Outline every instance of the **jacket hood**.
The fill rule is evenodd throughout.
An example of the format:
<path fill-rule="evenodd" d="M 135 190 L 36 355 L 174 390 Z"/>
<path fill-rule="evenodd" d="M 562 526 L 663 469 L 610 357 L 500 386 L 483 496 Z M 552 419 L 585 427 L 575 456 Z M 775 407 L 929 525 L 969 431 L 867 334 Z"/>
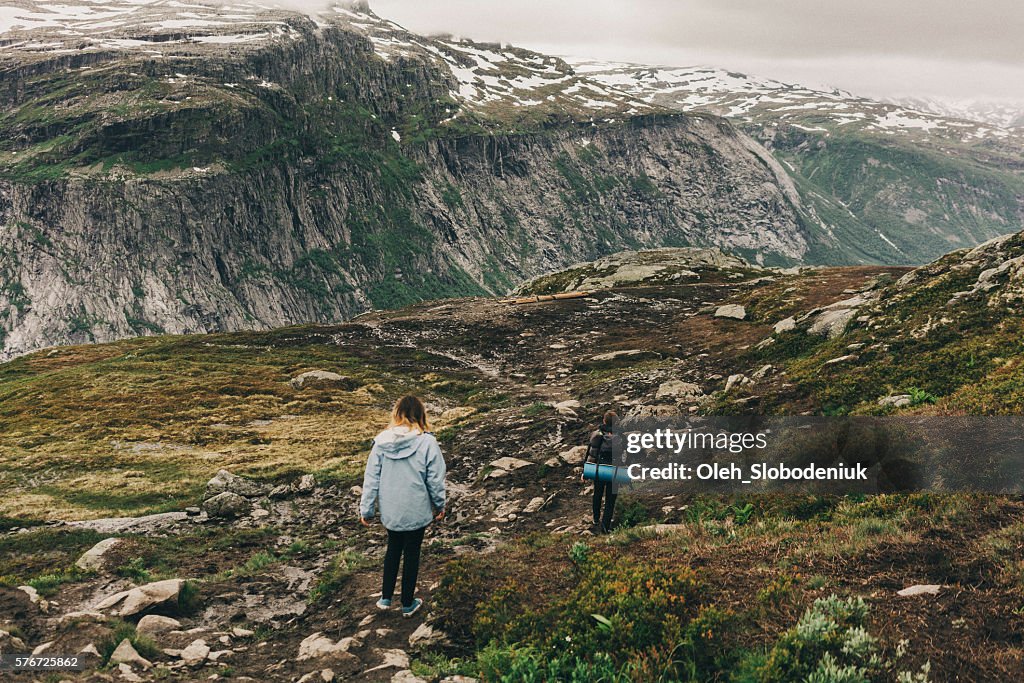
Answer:
<path fill-rule="evenodd" d="M 375 444 L 383 456 L 393 460 L 399 460 L 407 458 L 417 452 L 426 434 L 413 430 L 405 426 L 389 427 L 375 438 Z"/>

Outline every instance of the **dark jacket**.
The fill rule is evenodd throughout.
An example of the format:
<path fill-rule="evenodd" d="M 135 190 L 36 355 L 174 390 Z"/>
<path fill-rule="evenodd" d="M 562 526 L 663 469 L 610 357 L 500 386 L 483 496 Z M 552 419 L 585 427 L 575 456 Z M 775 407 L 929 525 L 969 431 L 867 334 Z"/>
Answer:
<path fill-rule="evenodd" d="M 613 464 L 613 433 L 603 431 L 599 429 L 592 433 L 588 447 L 586 460 L 597 462 L 601 464 Z"/>

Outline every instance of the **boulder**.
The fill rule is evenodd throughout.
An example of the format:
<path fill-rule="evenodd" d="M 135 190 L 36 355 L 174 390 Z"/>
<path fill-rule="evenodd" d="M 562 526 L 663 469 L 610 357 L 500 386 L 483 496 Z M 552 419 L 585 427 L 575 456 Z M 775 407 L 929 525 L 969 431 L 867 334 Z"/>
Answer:
<path fill-rule="evenodd" d="M 410 647 L 427 647 L 442 642 L 445 638 L 445 634 L 435 629 L 427 623 L 421 623 L 410 636 L 408 640 Z"/>
<path fill-rule="evenodd" d="M 225 491 L 210 498 L 203 502 L 203 508 L 210 518 L 224 518 L 228 519 L 242 516 L 248 513 L 253 505 L 245 498 L 240 495 L 229 491 Z"/>
<path fill-rule="evenodd" d="M 808 329 L 809 334 L 822 336 L 830 339 L 834 339 L 843 335 L 849 322 L 857 315 L 857 309 L 837 309 L 833 310 L 826 310 L 816 316 Z"/>
<path fill-rule="evenodd" d="M 222 469 L 207 483 L 206 492 L 206 498 L 210 498 L 225 492 L 229 492 L 244 497 L 258 497 L 265 493 L 266 487 L 244 477 L 239 476 Z"/>
<path fill-rule="evenodd" d="M 725 389 L 726 393 L 736 387 L 749 385 L 753 383 L 746 375 L 740 374 L 730 375 L 726 382 Z"/>
<path fill-rule="evenodd" d="M 197 639 L 191 643 L 184 649 L 181 652 L 180 656 L 182 660 L 187 666 L 194 667 L 201 665 L 206 660 L 210 653 L 210 649 L 205 640 Z"/>
<path fill-rule="evenodd" d="M 358 387 L 359 383 L 351 378 L 332 372 L 320 370 L 316 370 L 303 373 L 291 379 L 289 383 L 294 389 L 299 390 L 306 388 L 308 386 L 331 386 L 348 391 Z"/>
<path fill-rule="evenodd" d="M 796 318 L 790 317 L 776 323 L 773 328 L 775 334 L 782 334 L 786 332 L 792 331 L 797 328 Z"/>
<path fill-rule="evenodd" d="M 125 638 L 118 645 L 110 656 L 109 661 L 112 664 L 138 665 L 146 669 L 150 668 L 152 664 L 138 653 L 133 646 L 129 639 Z"/>
<path fill-rule="evenodd" d="M 581 403 L 576 400 L 568 400 L 552 404 L 552 406 L 556 411 L 560 415 L 568 417 L 577 417 L 576 409 L 581 408 Z"/>
<path fill-rule="evenodd" d="M 745 320 L 747 316 L 746 311 L 744 306 L 735 304 L 729 304 L 718 307 L 714 313 L 714 317 L 719 318 L 723 318 L 739 320 Z"/>
<path fill-rule="evenodd" d="M 585 458 L 588 446 L 582 445 L 580 446 L 576 446 L 560 453 L 559 457 L 567 463 L 573 465 L 581 464 Z"/>
<path fill-rule="evenodd" d="M 180 579 L 171 579 L 148 584 L 115 594 L 104 599 L 95 606 L 95 611 L 111 610 L 114 615 L 124 617 L 135 615 L 157 606 L 177 601 L 184 581 Z"/>
<path fill-rule="evenodd" d="M 532 514 L 541 510 L 545 504 L 545 498 L 541 497 L 535 497 L 523 508 L 522 512 L 528 514 Z"/>
<path fill-rule="evenodd" d="M 133 671 L 130 665 L 124 663 L 120 663 L 117 668 L 120 675 L 120 679 L 129 683 L 142 683 L 144 679 Z"/>
<path fill-rule="evenodd" d="M 661 399 L 667 398 L 679 400 L 689 400 L 702 396 L 703 392 L 700 386 L 696 384 L 679 380 L 670 380 L 660 385 L 657 391 L 656 398 Z"/>
<path fill-rule="evenodd" d="M 912 406 L 912 396 L 907 394 L 897 395 L 884 397 L 878 400 L 877 404 L 882 407 L 895 408 L 902 408 Z"/>
<path fill-rule="evenodd" d="M 75 565 L 79 568 L 88 571 L 98 571 L 103 569 L 105 554 L 122 542 L 122 538 L 112 537 L 103 540 L 94 545 L 91 549 L 87 551 L 76 561 Z"/>
<path fill-rule="evenodd" d="M 137 623 L 137 632 L 151 637 L 175 630 L 180 630 L 182 624 L 177 620 L 169 617 L 157 615 L 146 615 Z"/>
<path fill-rule="evenodd" d="M 306 474 L 300 478 L 296 485 L 296 490 L 300 493 L 310 493 L 316 488 L 316 481 L 314 475 L 310 474 Z"/>
<path fill-rule="evenodd" d="M 383 659 L 382 663 L 363 672 L 366 674 L 390 668 L 395 668 L 401 670 L 408 669 L 410 662 L 408 655 L 405 651 L 397 649 L 378 650 L 377 652 Z"/>
<path fill-rule="evenodd" d="M 321 632 L 315 632 L 303 640 L 300 644 L 298 656 L 298 661 L 302 661 L 324 657 L 337 652 L 343 651 L 340 644 L 335 642 Z"/>

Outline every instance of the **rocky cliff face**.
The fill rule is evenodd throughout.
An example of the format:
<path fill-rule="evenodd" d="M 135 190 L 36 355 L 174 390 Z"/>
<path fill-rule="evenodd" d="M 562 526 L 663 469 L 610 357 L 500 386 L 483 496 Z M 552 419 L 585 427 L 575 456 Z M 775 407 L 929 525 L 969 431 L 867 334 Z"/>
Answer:
<path fill-rule="evenodd" d="M 59 16 L 61 33 L 28 10 L 8 22 L 0 64 L 0 306 L 0 359 L 49 345 L 107 340 L 135 335 L 261 328 L 303 322 L 340 320 L 362 311 L 445 295 L 502 293 L 526 277 L 624 248 L 690 244 L 726 247 L 769 262 L 797 261 L 809 250 L 795 195 L 760 147 L 719 118 L 668 113 L 589 83 L 558 60 L 519 50 L 419 38 L 357 7 L 340 7 L 313 17 L 257 8 L 175 7 L 135 6 L 106 22 Z"/>

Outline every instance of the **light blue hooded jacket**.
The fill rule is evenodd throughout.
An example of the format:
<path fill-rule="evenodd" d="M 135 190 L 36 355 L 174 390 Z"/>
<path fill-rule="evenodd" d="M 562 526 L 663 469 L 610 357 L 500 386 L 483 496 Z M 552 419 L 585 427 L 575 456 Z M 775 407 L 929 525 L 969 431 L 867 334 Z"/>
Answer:
<path fill-rule="evenodd" d="M 379 507 L 382 522 L 386 529 L 397 532 L 417 530 L 428 526 L 438 511 L 444 508 L 446 501 L 445 475 L 446 465 L 437 441 L 432 434 L 419 432 L 403 426 L 388 428 L 376 437 L 365 469 L 360 509 L 361 517 L 371 520 Z"/>

